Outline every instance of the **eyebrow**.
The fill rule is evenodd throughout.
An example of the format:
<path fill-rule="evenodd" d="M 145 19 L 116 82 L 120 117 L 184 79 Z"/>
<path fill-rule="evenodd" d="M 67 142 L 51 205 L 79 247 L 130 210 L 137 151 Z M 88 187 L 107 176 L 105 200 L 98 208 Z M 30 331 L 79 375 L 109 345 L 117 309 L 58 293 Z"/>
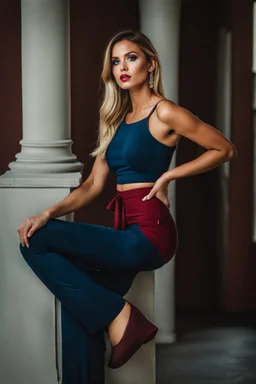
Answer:
<path fill-rule="evenodd" d="M 126 56 L 130 54 L 130 53 L 134 53 L 138 54 L 138 52 L 134 51 L 130 51 L 128 52 L 123 56 Z M 112 59 L 115 59 L 119 57 L 113 56 Z"/>

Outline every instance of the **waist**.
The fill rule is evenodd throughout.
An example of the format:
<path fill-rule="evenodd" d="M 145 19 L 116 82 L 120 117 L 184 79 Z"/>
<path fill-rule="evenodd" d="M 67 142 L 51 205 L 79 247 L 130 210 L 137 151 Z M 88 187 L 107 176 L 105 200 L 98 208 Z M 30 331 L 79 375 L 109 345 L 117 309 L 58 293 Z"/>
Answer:
<path fill-rule="evenodd" d="M 161 201 L 155 196 L 149 200 L 145 201 L 142 201 L 142 198 L 148 194 L 152 188 L 151 186 L 149 187 L 144 187 L 131 189 L 123 191 L 118 190 L 116 195 L 109 203 L 106 207 L 106 209 L 114 211 L 114 229 L 124 229 L 128 226 L 133 224 L 159 226 L 160 220 L 165 220 L 170 218 L 170 214 L 169 210 L 162 201 Z"/>
<path fill-rule="evenodd" d="M 123 190 L 118 190 L 117 188 L 116 195 L 117 196 L 121 196 L 124 200 L 128 199 L 141 196 L 143 197 L 147 195 L 153 187 L 154 183 L 152 183 L 152 186 L 145 186 L 127 189 Z M 122 184 L 118 184 L 117 187 L 122 186 L 120 187 L 124 186 Z M 124 184 L 127 186 L 129 186 L 129 184 Z"/>
<path fill-rule="evenodd" d="M 118 184 L 116 185 L 117 191 L 125 191 L 133 189 L 145 188 L 148 187 L 152 188 L 153 187 L 155 183 L 153 182 L 144 182 L 142 183 L 128 183 Z"/>
<path fill-rule="evenodd" d="M 143 170 L 143 171 L 137 173 L 133 171 L 124 170 L 126 171 L 122 173 L 122 170 L 115 171 L 117 184 L 128 184 L 151 183 L 155 183 L 156 181 L 166 170 L 165 167 L 163 170 L 162 168 L 153 172 L 154 171 L 149 171 L 147 172 Z"/>

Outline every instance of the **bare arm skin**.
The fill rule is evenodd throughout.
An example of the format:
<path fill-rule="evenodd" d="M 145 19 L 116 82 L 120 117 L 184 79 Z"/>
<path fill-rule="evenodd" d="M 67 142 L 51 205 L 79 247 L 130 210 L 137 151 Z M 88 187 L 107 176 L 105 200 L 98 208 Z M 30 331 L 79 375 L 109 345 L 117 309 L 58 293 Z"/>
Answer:
<path fill-rule="evenodd" d="M 73 212 L 88 204 L 97 197 L 101 193 L 105 186 L 110 171 L 107 164 L 105 160 L 102 160 L 97 156 L 92 169 L 92 170 L 88 178 L 77 188 L 73 191 L 65 198 L 58 203 L 50 207 L 42 213 L 49 218 L 49 219 L 59 217 L 68 213 Z"/>
<path fill-rule="evenodd" d="M 23 246 L 25 244 L 29 247 L 28 237 L 32 236 L 34 232 L 46 224 L 49 219 L 56 218 L 77 210 L 83 206 L 89 203 L 99 195 L 103 190 L 110 172 L 106 161 L 97 157 L 92 168 L 92 170 L 89 176 L 79 187 L 72 191 L 69 195 L 59 202 L 50 207 L 40 214 L 29 218 L 26 218 L 18 229 L 20 240 Z"/>
<path fill-rule="evenodd" d="M 191 161 L 176 167 L 166 172 L 158 179 L 150 192 L 143 200 L 147 200 L 154 196 L 157 191 L 172 180 L 205 172 L 214 168 L 225 162 L 230 161 L 237 157 L 237 151 L 234 145 L 223 135 L 216 129 L 198 118 L 187 110 L 169 101 L 163 101 L 157 109 L 157 115 L 159 120 L 166 125 L 166 130 L 173 129 L 176 134 L 183 136 L 193 141 L 208 150 L 197 158 Z"/>
<path fill-rule="evenodd" d="M 164 122 L 173 128 L 175 132 L 193 141 L 208 150 L 196 159 L 181 165 L 167 172 L 166 177 L 170 180 L 193 175 L 208 171 L 216 167 L 225 162 L 232 160 L 237 156 L 237 152 L 235 146 L 223 135 L 216 129 L 208 124 L 202 121 L 185 109 L 173 104 L 169 104 L 166 108 L 159 111 L 159 118 Z"/>

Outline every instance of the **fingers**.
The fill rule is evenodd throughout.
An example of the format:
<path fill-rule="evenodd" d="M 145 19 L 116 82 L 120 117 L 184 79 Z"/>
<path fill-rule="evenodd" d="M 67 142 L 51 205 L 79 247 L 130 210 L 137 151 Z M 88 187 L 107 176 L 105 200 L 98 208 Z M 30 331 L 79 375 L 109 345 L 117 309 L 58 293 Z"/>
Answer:
<path fill-rule="evenodd" d="M 160 179 L 157 180 L 159 181 L 156 181 L 153 187 L 150 191 L 149 194 L 144 197 L 143 197 L 142 201 L 145 201 L 150 199 L 154 197 L 159 190 L 161 189 L 162 185 L 160 181 Z"/>
<path fill-rule="evenodd" d="M 29 232 L 32 227 L 32 224 L 29 219 L 25 219 L 23 223 L 18 229 L 19 237 L 20 237 L 20 241 L 23 247 L 26 243 L 26 245 L 28 248 L 29 246 L 28 238 L 27 237 Z"/>
<path fill-rule="evenodd" d="M 28 223 L 24 228 L 22 232 L 23 239 L 23 243 L 25 243 L 27 247 L 29 247 L 29 243 L 27 238 L 27 234 L 30 228 L 30 225 L 32 224 Z"/>
<path fill-rule="evenodd" d="M 36 229 L 36 226 L 32 226 L 27 235 L 29 237 L 31 237 L 34 233 Z"/>
<path fill-rule="evenodd" d="M 149 194 L 144 197 L 143 197 L 142 201 L 145 201 L 151 199 L 156 193 L 157 192 L 153 189 L 152 189 Z"/>
<path fill-rule="evenodd" d="M 169 210 L 170 206 L 170 203 L 167 197 L 161 193 L 161 195 L 156 189 L 152 189 L 149 194 L 144 197 L 143 197 L 142 201 L 145 201 L 150 199 L 154 197 L 155 196 L 166 205 Z"/>

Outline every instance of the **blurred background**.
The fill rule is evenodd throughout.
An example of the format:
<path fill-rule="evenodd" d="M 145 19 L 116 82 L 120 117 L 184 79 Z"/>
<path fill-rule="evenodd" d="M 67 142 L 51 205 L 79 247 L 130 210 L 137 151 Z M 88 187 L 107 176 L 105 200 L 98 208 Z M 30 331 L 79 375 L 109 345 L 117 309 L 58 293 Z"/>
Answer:
<path fill-rule="evenodd" d="M 253 0 L 221 0 L 211 1 L 195 0 L 182 0 L 180 9 L 177 81 L 178 85 L 178 104 L 186 108 L 206 122 L 216 127 L 234 143 L 238 151 L 237 160 L 204 174 L 177 180 L 175 184 L 175 198 L 171 205 L 174 211 L 179 233 L 179 246 L 175 261 L 175 331 L 178 341 L 186 340 L 186 334 L 194 340 L 195 331 L 199 339 L 208 340 L 204 330 L 225 326 L 251 327 L 251 334 L 239 334 L 243 340 L 256 340 L 254 333 L 256 306 L 256 246 L 254 203 L 254 151 L 253 96 L 254 92 L 253 55 Z M 141 18 L 138 0 L 123 1 L 92 1 L 70 0 L 71 57 L 71 137 L 74 142 L 72 150 L 84 165 L 83 179 L 89 175 L 94 160 L 88 154 L 94 149 L 97 136 L 98 113 L 100 102 L 100 76 L 105 47 L 110 37 L 122 30 L 131 28 L 140 30 Z M 0 72 L 0 122 L 2 141 L 0 156 L 0 175 L 7 171 L 8 165 L 20 150 L 19 142 L 22 137 L 21 58 L 21 9 L 19 0 L 0 0 L 0 45 L 1 49 Z M 105 193 L 92 203 L 75 214 L 75 220 L 112 226 L 112 217 L 104 208 L 115 191 L 115 181 L 113 176 L 109 181 Z M 183 137 L 179 144 L 176 160 L 177 165 L 193 159 L 203 153 L 204 149 Z M 188 377 L 181 381 L 177 377 L 170 381 L 164 377 L 159 383 L 201 384 L 200 378 L 192 382 Z M 223 380 L 223 383 L 256 383 L 256 376 L 251 375 L 248 380 L 240 377 L 239 381 Z M 212 339 L 227 340 L 224 333 L 211 335 Z M 162 1 L 155 1 L 155 17 L 160 11 Z M 172 54 L 171 35 L 169 45 L 164 48 Z M 166 346 L 158 354 L 164 358 Z M 175 349 L 168 351 L 175 358 Z M 240 350 L 244 343 L 236 346 Z M 231 344 L 227 344 L 229 350 L 233 348 Z M 234 333 L 229 336 L 234 340 Z"/>

